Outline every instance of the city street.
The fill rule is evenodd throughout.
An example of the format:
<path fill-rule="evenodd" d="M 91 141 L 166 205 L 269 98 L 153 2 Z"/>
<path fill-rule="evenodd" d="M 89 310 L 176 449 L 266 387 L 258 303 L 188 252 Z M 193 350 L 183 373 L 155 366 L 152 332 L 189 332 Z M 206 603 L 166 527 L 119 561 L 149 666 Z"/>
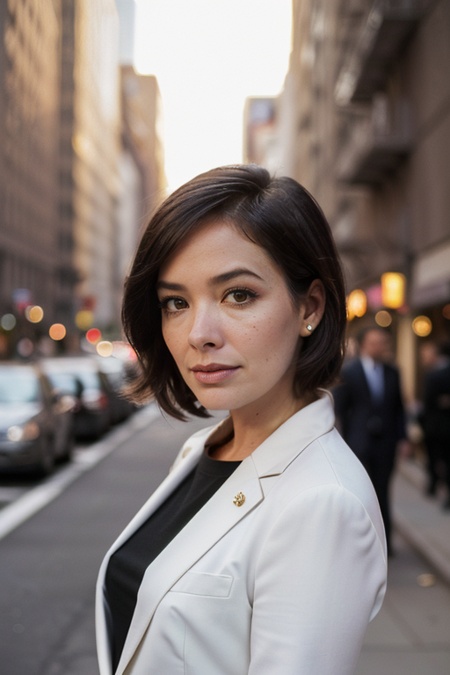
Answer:
<path fill-rule="evenodd" d="M 79 449 L 73 466 L 68 466 L 39 485 L 13 486 L 5 480 L 0 492 L 5 496 L 15 489 L 18 500 L 0 511 L 0 532 L 6 527 L 3 516 L 7 514 L 11 528 L 14 508 L 21 503 L 48 504 L 0 540 L 0 580 L 2 673 L 12 675 L 98 675 L 94 639 L 94 585 L 101 558 L 112 541 L 166 474 L 173 459 L 187 435 L 211 422 L 200 420 L 186 424 L 163 419 L 154 406 L 148 406 L 97 444 Z M 396 554 L 390 565 L 389 590 L 382 611 L 369 628 L 356 675 L 448 675 L 450 663 L 450 590 L 439 578 L 420 576 L 434 573 L 397 534 L 395 542 Z"/>

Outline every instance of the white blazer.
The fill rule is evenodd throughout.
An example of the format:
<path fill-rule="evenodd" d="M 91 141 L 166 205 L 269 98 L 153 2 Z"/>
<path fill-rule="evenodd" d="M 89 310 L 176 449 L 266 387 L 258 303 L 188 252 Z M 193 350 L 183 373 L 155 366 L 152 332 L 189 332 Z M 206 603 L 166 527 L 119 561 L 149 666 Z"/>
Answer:
<path fill-rule="evenodd" d="M 379 612 L 386 586 L 386 552 L 384 531 L 376 496 L 365 470 L 334 428 L 334 412 L 330 395 L 326 394 L 291 417 L 244 460 L 210 500 L 147 568 L 138 594 L 137 603 L 116 675 L 351 675 L 354 671 L 368 622 Z M 100 675 L 111 675 L 109 621 L 104 592 L 104 578 L 109 558 L 173 491 L 197 463 L 205 445 L 228 433 L 230 419 L 193 435 L 183 447 L 171 472 L 108 551 L 100 570 L 97 587 L 96 624 Z"/>

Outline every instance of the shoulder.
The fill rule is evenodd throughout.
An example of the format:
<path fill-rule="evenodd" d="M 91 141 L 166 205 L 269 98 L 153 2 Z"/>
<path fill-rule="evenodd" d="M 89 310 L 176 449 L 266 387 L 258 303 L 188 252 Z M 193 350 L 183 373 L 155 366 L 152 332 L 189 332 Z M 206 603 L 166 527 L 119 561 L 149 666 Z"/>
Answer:
<path fill-rule="evenodd" d="M 337 462 L 330 462 L 333 473 L 338 470 L 333 479 L 326 471 L 321 479 L 308 481 L 294 489 L 280 481 L 278 485 L 281 489 L 272 491 L 271 498 L 276 500 L 266 523 L 267 529 L 262 551 L 287 550 L 298 547 L 303 554 L 329 550 L 335 560 L 338 555 L 355 559 L 355 546 L 371 548 L 373 556 L 385 564 L 387 555 L 384 528 L 377 500 L 371 483 L 363 468 L 350 462 L 344 469 L 338 469 Z"/>
<path fill-rule="evenodd" d="M 371 522 L 380 540 L 384 541 L 384 529 L 374 488 L 363 466 L 335 428 L 311 443 L 291 464 L 280 478 L 275 496 L 280 506 L 290 503 L 289 511 L 296 508 L 303 512 L 309 512 L 310 507 L 305 506 L 312 502 L 316 505 L 313 510 L 319 509 L 318 513 L 326 521 L 334 508 L 346 514 L 356 514 Z"/>
<path fill-rule="evenodd" d="M 373 523 L 380 538 L 384 538 L 384 528 L 381 516 L 377 497 L 371 480 L 361 462 L 340 435 L 338 431 L 334 431 L 318 439 L 322 452 L 334 476 L 335 481 L 345 492 L 348 499 L 355 500 L 360 503 Z"/>
<path fill-rule="evenodd" d="M 438 369 L 430 373 L 429 376 L 432 382 L 446 383 L 450 383 L 450 365 Z"/>
<path fill-rule="evenodd" d="M 354 358 L 343 366 L 341 374 L 343 379 L 349 379 L 359 375 L 363 372 L 362 364 L 359 358 Z"/>

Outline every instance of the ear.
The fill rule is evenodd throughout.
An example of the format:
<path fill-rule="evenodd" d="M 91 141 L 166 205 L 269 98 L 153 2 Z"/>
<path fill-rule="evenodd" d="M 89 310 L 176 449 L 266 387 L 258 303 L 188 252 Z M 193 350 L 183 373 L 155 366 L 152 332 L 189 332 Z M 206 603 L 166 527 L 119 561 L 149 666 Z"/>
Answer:
<path fill-rule="evenodd" d="M 326 301 L 326 294 L 324 286 L 320 279 L 315 279 L 311 284 L 307 292 L 302 300 L 299 315 L 299 333 L 301 337 L 308 337 L 316 329 L 322 318 L 324 313 Z"/>

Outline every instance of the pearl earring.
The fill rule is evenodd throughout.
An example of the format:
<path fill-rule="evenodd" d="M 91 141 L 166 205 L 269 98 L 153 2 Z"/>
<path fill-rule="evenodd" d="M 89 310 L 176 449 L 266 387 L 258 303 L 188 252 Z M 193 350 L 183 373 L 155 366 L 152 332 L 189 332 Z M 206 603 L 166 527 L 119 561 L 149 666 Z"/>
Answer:
<path fill-rule="evenodd" d="M 308 324 L 306 327 L 309 332 L 312 332 L 313 328 L 311 324 Z"/>

